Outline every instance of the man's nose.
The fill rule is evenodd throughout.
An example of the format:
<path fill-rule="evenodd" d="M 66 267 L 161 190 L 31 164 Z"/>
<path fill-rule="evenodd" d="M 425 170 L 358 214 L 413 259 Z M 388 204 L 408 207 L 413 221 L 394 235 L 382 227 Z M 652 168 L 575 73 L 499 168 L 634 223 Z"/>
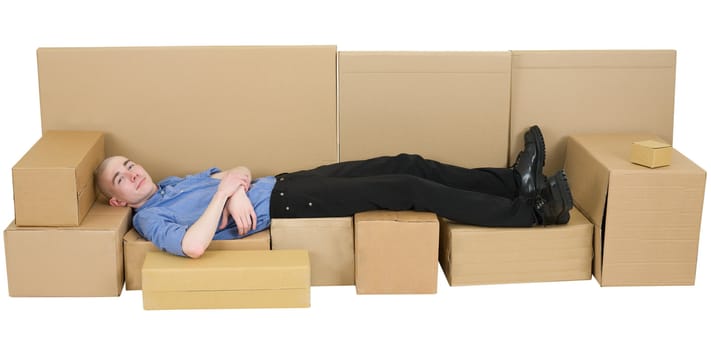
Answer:
<path fill-rule="evenodd" d="M 137 179 L 138 175 L 135 172 L 131 171 L 130 174 L 131 181 L 133 182 Z"/>

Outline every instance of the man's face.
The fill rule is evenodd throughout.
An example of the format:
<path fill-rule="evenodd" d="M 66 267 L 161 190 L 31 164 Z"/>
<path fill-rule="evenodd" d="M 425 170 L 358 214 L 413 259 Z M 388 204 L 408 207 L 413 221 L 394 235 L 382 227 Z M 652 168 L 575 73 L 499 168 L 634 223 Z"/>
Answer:
<path fill-rule="evenodd" d="M 144 204 L 146 200 L 156 192 L 157 188 L 149 174 L 145 170 L 144 168 L 123 156 L 116 156 L 107 160 L 107 164 L 99 179 L 104 187 L 112 195 L 108 202 L 114 206 L 127 206 L 137 208 Z"/>

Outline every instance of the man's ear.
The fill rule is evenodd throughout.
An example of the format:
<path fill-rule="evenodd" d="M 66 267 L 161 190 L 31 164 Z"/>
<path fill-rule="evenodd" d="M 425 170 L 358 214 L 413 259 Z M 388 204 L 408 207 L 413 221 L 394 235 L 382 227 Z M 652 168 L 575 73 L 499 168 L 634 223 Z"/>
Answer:
<path fill-rule="evenodd" d="M 114 207 L 123 207 L 127 206 L 127 202 L 119 200 L 114 197 L 113 197 L 109 199 L 109 204 Z"/>

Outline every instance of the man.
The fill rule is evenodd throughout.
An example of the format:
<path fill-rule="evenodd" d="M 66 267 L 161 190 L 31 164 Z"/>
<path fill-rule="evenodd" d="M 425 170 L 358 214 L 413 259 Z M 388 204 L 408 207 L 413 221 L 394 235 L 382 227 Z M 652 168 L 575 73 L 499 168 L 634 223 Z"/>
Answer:
<path fill-rule="evenodd" d="M 339 217 L 376 209 L 429 211 L 461 223 L 497 227 L 522 227 L 567 223 L 573 202 L 563 170 L 546 179 L 542 171 L 545 161 L 545 143 L 540 129 L 534 125 L 525 134 L 525 145 L 512 168 L 490 168 L 468 169 L 424 159 L 417 155 L 402 155 L 326 165 L 313 169 L 252 180 L 250 171 L 243 166 L 224 171 L 214 168 L 184 178 L 170 177 L 156 184 L 142 167 L 123 156 L 108 157 L 95 171 L 95 181 L 112 206 L 129 206 L 135 209 L 133 225 L 142 235 L 164 251 L 194 258 L 200 257 L 213 239 L 229 239 L 240 238 L 267 228 L 273 218 Z"/>

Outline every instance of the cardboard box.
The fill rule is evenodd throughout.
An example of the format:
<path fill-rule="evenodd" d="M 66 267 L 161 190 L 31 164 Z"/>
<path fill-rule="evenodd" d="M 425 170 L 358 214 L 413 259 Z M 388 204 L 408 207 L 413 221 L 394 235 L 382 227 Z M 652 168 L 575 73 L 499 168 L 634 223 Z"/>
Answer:
<path fill-rule="evenodd" d="M 694 285 L 695 277 L 699 234 L 706 175 L 705 171 L 677 151 L 672 149 L 672 164 L 664 168 L 652 169 L 630 163 L 628 159 L 630 144 L 636 140 L 655 139 L 652 134 L 589 134 L 570 136 L 565 166 L 576 206 L 595 224 L 594 241 L 595 257 L 592 271 L 602 286 L 623 285 Z"/>
<path fill-rule="evenodd" d="M 572 134 L 584 133 L 639 132 L 658 135 L 671 142 L 673 136 L 676 54 L 673 50 L 614 50 L 610 51 L 512 51 L 511 115 L 509 164 L 513 163 L 523 146 L 523 135 L 530 126 L 538 124 L 544 133 L 547 149 L 545 173 L 552 174 L 563 167 L 567 137 Z"/>
<path fill-rule="evenodd" d="M 241 308 L 302 307 L 310 307 L 310 274 L 308 252 L 302 250 L 258 251 L 224 251 L 208 250 L 198 260 L 175 256 L 162 252 L 149 252 L 146 256 L 143 272 L 143 300 L 145 309 Z"/>
<path fill-rule="evenodd" d="M 354 218 L 355 228 L 355 264 L 356 288 L 358 294 L 407 294 L 436 293 L 437 289 L 439 224 L 436 215 L 432 213 L 405 211 L 371 211 L 356 214 Z"/>
<path fill-rule="evenodd" d="M 655 168 L 670 165 L 671 161 L 672 151 L 671 145 L 665 142 L 661 142 L 653 140 L 641 141 L 633 142 L 631 147 L 630 160 L 633 163 L 645 166 L 651 168 Z"/>
<path fill-rule="evenodd" d="M 116 208 L 97 202 L 92 207 L 79 227 L 20 227 L 10 224 L 4 233 L 5 251 L 9 292 L 10 296 L 119 296 L 122 290 L 124 281 L 122 238 L 130 226 L 131 208 Z"/>
<path fill-rule="evenodd" d="M 505 167 L 507 161 L 509 118 L 511 54 L 507 52 L 339 52 L 339 105 L 340 159 L 344 161 L 405 153 L 417 153 L 427 158 L 471 168 L 476 167 Z"/>
<path fill-rule="evenodd" d="M 23 157 L 12 169 L 15 210 L 15 225 L 20 226 L 78 226 L 86 215 L 96 198 L 93 176 L 93 171 L 104 158 L 104 138 L 101 132 L 57 131 L 46 131 L 42 137 Z"/>
<path fill-rule="evenodd" d="M 352 217 L 342 217 L 340 218 L 315 218 L 293 219 L 272 219 L 271 228 L 272 250 L 291 249 L 303 249 L 308 251 L 311 268 L 311 286 L 343 285 L 354 285 L 354 234 Z"/>
<path fill-rule="evenodd" d="M 587 280 L 591 278 L 593 251 L 592 242 L 593 226 L 578 210 L 572 209 L 570 222 L 565 225 L 542 226 L 527 228 L 492 228 L 458 224 L 441 218 L 440 226 L 440 262 L 450 285 L 454 286 L 509 283 Z"/>
<path fill-rule="evenodd" d="M 124 251 L 124 262 L 125 270 L 126 290 L 140 290 L 142 287 L 142 279 L 141 270 L 147 253 L 151 251 L 161 251 L 154 244 L 141 236 L 135 229 L 131 229 L 125 234 L 123 239 Z M 232 240 L 213 240 L 207 250 L 270 250 L 270 237 L 269 230 L 265 230 L 244 238 Z"/>
<path fill-rule="evenodd" d="M 107 131 L 106 155 L 125 155 L 141 165 L 157 180 L 170 176 L 182 176 L 199 172 L 214 166 L 226 169 L 241 165 L 248 166 L 255 177 L 305 169 L 338 161 L 337 126 L 336 46 L 251 46 L 224 47 L 134 47 L 112 48 L 40 48 L 37 52 L 40 97 L 43 131 L 75 129 Z M 239 131 L 262 130 L 269 133 L 269 140 L 265 143 L 264 133 Z"/>

